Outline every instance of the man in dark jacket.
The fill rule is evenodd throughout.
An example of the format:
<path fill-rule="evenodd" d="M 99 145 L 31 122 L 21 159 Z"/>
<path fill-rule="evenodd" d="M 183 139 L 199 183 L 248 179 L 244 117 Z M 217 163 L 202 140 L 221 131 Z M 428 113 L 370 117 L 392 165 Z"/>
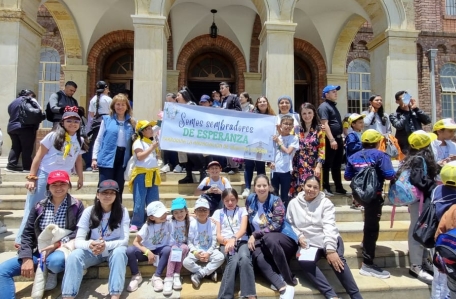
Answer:
<path fill-rule="evenodd" d="M 73 98 L 73 96 L 77 89 L 77 84 L 72 81 L 67 81 L 64 89 L 52 94 L 49 99 L 49 104 L 54 116 L 53 120 L 54 124 L 59 123 L 62 117 L 64 108 L 67 106 L 74 106 L 79 107 L 77 100 Z"/>
<path fill-rule="evenodd" d="M 395 99 L 398 107 L 395 113 L 391 113 L 389 117 L 391 122 L 392 126 L 396 128 L 396 132 L 395 136 L 398 140 L 399 145 L 403 153 L 406 155 L 409 149 L 408 138 L 412 132 L 419 130 L 422 130 L 422 125 L 426 125 L 431 123 L 430 117 L 418 108 L 416 100 L 412 98 L 409 103 L 404 103 L 403 98 L 407 93 L 406 91 L 400 91 L 395 94 Z"/>
<path fill-rule="evenodd" d="M 222 96 L 222 108 L 227 109 L 240 111 L 242 110 L 239 99 L 236 94 L 231 94 L 229 84 L 225 82 L 222 82 L 219 84 L 220 88 L 220 92 Z"/>
<path fill-rule="evenodd" d="M 25 96 L 33 99 L 29 102 L 34 108 L 41 109 L 40 105 L 35 101 L 36 96 L 33 91 L 25 89 L 19 93 L 19 97 L 12 101 L 8 107 L 9 121 L 8 120 L 7 131 L 12 141 L 11 149 L 8 156 L 8 162 L 6 168 L 7 171 L 14 172 L 30 171 L 32 160 L 32 155 L 37 131 L 39 127 L 39 124 L 35 125 L 23 125 L 20 121 L 20 107 Z M 19 158 L 22 154 L 22 167 L 18 166 Z"/>

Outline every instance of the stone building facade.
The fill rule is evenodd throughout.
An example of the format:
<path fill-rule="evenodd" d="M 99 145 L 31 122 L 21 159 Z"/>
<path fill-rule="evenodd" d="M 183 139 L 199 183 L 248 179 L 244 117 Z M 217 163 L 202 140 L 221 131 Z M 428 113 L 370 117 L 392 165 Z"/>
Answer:
<path fill-rule="evenodd" d="M 41 103 L 46 105 L 49 94 L 69 80 L 76 81 L 79 87 L 75 96 L 84 107 L 93 95 L 96 81 L 107 80 L 112 90 L 129 89 L 134 99 L 134 110 L 136 118 L 153 118 L 161 108 L 165 93 L 178 91 L 181 86 L 188 85 L 197 98 L 218 88 L 218 81 L 229 81 L 236 93 L 248 91 L 254 100 L 260 95 L 267 95 L 275 109 L 278 96 L 285 94 L 291 95 L 296 106 L 304 102 L 319 104 L 321 100 L 321 89 L 328 84 L 342 85 L 338 106 L 342 113 L 360 111 L 366 107 L 366 99 L 372 93 L 383 94 L 386 112 L 395 110 L 394 92 L 404 89 L 417 96 L 421 107 L 427 112 L 431 113 L 429 60 L 427 54 L 428 49 L 438 49 L 436 61 L 436 116 L 455 116 L 456 100 L 451 89 L 453 64 L 456 60 L 456 11 L 451 0 L 324 0 L 235 0 L 216 3 L 210 0 L 78 0 L 5 0 L 0 10 L 0 38 L 7 42 L 0 46 L 0 55 L 5 58 L 0 67 L 0 76 L 7 87 L 0 91 L 0 102 L 6 106 L 22 88 L 30 88 L 38 91 Z M 211 38 L 208 32 L 214 19 L 218 29 L 218 38 Z M 0 113 L 0 127 L 6 128 L 7 112 Z M 442 94 L 440 73 L 443 69 L 446 85 Z M 53 74 L 41 72 L 38 81 L 36 74 L 41 67 Z M 210 9 L 218 9 L 214 16 Z"/>

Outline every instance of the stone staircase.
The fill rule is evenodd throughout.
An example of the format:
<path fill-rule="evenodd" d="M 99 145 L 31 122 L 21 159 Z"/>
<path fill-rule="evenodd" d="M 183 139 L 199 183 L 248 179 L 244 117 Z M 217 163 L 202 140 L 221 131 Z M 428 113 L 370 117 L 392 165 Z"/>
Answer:
<path fill-rule="evenodd" d="M 390 228 L 391 207 L 385 205 L 381 221 L 379 240 L 376 253 L 376 263 L 391 272 L 391 278 L 384 280 L 362 276 L 357 273 L 362 261 L 361 247 L 363 224 L 363 212 L 348 208 L 352 199 L 348 197 L 337 195 L 331 198 L 336 207 L 336 219 L 338 228 L 345 243 L 345 256 L 364 298 L 383 298 L 387 296 L 394 298 L 403 298 L 428 299 L 430 295 L 430 288 L 425 284 L 409 276 L 407 268 L 409 265 L 407 239 L 409 220 L 407 208 L 398 208 L 396 212 L 394 227 Z M 1 174 L 0 195 L 0 220 L 7 225 L 8 231 L 0 235 L 0 262 L 15 255 L 14 248 L 14 238 L 23 216 L 23 209 L 25 201 L 24 173 L 6 173 L 0 159 Z M 160 293 L 154 293 L 151 286 L 150 281 L 145 281 L 155 272 L 155 267 L 142 263 L 140 269 L 145 280 L 137 291 L 133 293 L 124 292 L 121 298 L 216 298 L 220 283 L 205 280 L 197 291 L 191 285 L 189 272 L 183 269 L 182 274 L 184 281 L 183 291 L 173 293 L 171 297 L 165 297 Z M 176 197 L 181 196 L 187 199 L 187 203 L 191 210 L 197 198 L 193 193 L 198 184 L 179 185 L 177 181 L 182 178 L 184 174 L 167 173 L 162 175 L 162 184 L 160 188 L 160 197 L 167 207 L 171 207 L 171 201 Z M 109 269 L 105 263 L 98 266 L 90 268 L 83 281 L 78 298 L 104 298 L 107 294 L 107 279 L 109 275 Z M 72 189 L 71 194 L 83 201 L 85 207 L 93 204 L 98 178 L 98 173 L 84 172 L 84 187 L 80 190 Z M 324 298 L 304 280 L 298 263 L 294 259 L 291 264 L 291 268 L 298 278 L 299 283 L 296 287 L 295 298 Z M 268 283 L 258 274 L 256 286 L 258 298 L 278 298 L 279 294 L 271 290 Z M 348 297 L 325 260 L 320 260 L 319 265 L 328 276 L 331 283 L 343 298 Z M 17 277 L 16 282 L 17 298 L 26 298 L 30 296 L 32 281 Z M 243 172 L 232 175 L 224 174 L 240 195 L 244 186 Z M 133 206 L 131 194 L 126 186 L 124 193 L 123 202 L 131 213 Z M 60 298 L 60 284 L 56 289 L 45 293 L 45 298 Z M 126 286 L 131 275 L 127 267 L 127 273 Z M 130 234 L 130 244 L 131 244 L 135 234 Z M 223 266 L 219 270 L 220 278 L 223 271 Z M 240 199 L 240 205 L 244 205 L 244 200 Z M 77 177 L 72 177 L 73 182 L 77 181 Z M 344 187 L 349 190 L 348 183 Z M 198 175 L 194 174 L 195 182 Z"/>

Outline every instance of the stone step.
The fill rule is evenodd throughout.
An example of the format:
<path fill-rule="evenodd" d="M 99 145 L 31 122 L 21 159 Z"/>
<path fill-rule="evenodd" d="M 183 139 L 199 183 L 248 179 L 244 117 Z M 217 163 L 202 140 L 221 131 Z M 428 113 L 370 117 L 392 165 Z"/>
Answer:
<path fill-rule="evenodd" d="M 409 221 L 395 221 L 393 228 L 390 228 L 390 221 L 380 221 L 380 231 L 378 241 L 406 241 L 408 238 Z M 344 242 L 361 242 L 363 238 L 363 222 L 338 222 L 337 226 Z M 8 231 L 0 235 L 0 252 L 14 250 L 14 240 L 18 229 L 14 228 L 8 227 Z M 130 240 L 129 244 L 131 244 L 136 234 L 132 233 L 130 235 Z"/>
<path fill-rule="evenodd" d="M 336 206 L 336 219 L 337 223 L 346 222 L 362 222 L 364 216 L 362 211 L 352 209 L 348 206 Z M 0 221 L 1 221 L 10 228 L 18 228 L 22 220 L 24 214 L 24 210 L 8 210 L 2 209 L 0 212 Z M 406 221 L 410 219 L 407 207 L 398 207 L 396 211 L 395 221 Z M 392 206 L 384 206 L 381 220 L 386 221 L 390 221 Z M 124 204 L 128 207 L 130 214 L 130 218 L 132 215 L 133 204 L 131 200 L 124 200 Z M 194 212 L 191 204 L 189 209 L 190 213 Z M 93 198 L 90 204 L 85 206 L 93 205 Z M 170 206 L 170 202 L 166 202 L 168 203 L 168 209 Z"/>
<path fill-rule="evenodd" d="M 359 275 L 358 271 L 352 269 L 353 275 L 363 297 L 371 299 L 400 298 L 429 299 L 431 291 L 429 286 L 410 276 L 407 268 L 400 268 L 396 269 L 390 269 L 392 277 L 389 279 L 380 279 L 369 277 Z M 150 281 L 145 279 L 137 291 L 131 293 L 125 292 L 130 280 L 126 279 L 124 291 L 121 298 L 138 299 L 152 298 L 209 299 L 216 298 L 221 284 L 220 280 L 216 283 L 205 279 L 199 289 L 194 289 L 191 283 L 189 276 L 184 276 L 182 291 L 178 292 L 175 291 L 172 296 L 164 297 L 162 293 L 154 293 Z M 77 298 L 104 298 L 108 296 L 108 283 L 107 279 L 92 279 L 83 281 Z M 315 288 L 311 287 L 307 281 L 303 277 L 302 272 L 297 273 L 298 283 L 295 287 L 295 299 L 309 299 L 324 298 Z M 278 292 L 272 291 L 269 283 L 259 275 L 256 278 L 256 285 L 257 297 L 263 299 L 274 299 L 279 297 Z M 29 298 L 32 287 L 32 282 L 16 282 L 16 298 Z M 323 270 L 324 274 L 340 296 L 348 297 L 332 270 Z M 44 298 L 60 298 L 61 294 L 60 279 L 59 284 L 54 290 L 45 292 Z M 235 288 L 236 294 L 239 290 L 239 282 L 238 281 Z"/>

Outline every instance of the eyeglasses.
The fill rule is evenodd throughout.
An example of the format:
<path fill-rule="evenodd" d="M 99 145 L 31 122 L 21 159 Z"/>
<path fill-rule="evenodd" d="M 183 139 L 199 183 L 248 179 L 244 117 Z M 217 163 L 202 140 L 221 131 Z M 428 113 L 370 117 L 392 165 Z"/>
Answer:
<path fill-rule="evenodd" d="M 69 123 L 81 124 L 80 123 L 81 121 L 80 120 L 72 119 L 65 119 L 64 122 Z"/>
<path fill-rule="evenodd" d="M 209 212 L 209 209 L 203 208 L 199 208 L 195 210 L 195 212 L 199 212 L 204 213 Z"/>

